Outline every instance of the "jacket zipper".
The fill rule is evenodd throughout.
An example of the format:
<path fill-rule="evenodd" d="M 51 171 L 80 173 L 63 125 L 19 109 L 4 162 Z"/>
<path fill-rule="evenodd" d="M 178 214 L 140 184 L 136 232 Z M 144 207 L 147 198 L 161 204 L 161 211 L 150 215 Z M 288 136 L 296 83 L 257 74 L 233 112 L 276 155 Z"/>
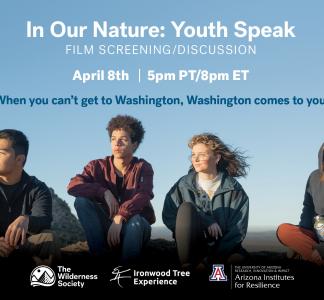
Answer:
<path fill-rule="evenodd" d="M 4 193 L 2 189 L 0 189 L 1 194 L 2 192 L 3 197 L 5 200 L 8 206 L 8 210 L 9 216 L 11 213 L 12 209 L 10 205 L 9 206 L 9 202 L 7 198 L 5 193 Z"/>
<path fill-rule="evenodd" d="M 9 202 L 7 198 L 6 197 L 6 196 L 2 190 L 1 191 L 4 197 L 5 198 L 8 205 L 8 212 L 11 218 L 12 208 L 13 204 L 17 201 L 18 198 L 22 195 L 29 185 L 31 183 L 32 179 L 30 178 L 28 178 L 28 180 L 24 185 L 20 193 L 15 195 L 15 197 L 11 203 L 11 205 L 9 205 Z"/>

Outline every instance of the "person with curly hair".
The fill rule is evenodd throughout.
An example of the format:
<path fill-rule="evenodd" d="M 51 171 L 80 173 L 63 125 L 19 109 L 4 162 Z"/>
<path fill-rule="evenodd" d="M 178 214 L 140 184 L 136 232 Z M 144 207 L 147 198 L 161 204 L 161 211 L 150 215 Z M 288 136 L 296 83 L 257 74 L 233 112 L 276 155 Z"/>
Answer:
<path fill-rule="evenodd" d="M 110 120 L 107 128 L 111 144 L 112 155 L 104 158 L 91 161 L 84 168 L 83 172 L 72 178 L 68 186 L 68 193 L 76 198 L 74 204 L 81 224 L 85 232 L 91 254 L 95 256 L 105 256 L 109 253 L 117 254 L 120 261 L 125 264 L 135 262 L 139 258 L 143 248 L 150 238 L 151 232 L 151 226 L 155 221 L 155 215 L 150 201 L 153 197 L 153 170 L 150 164 L 146 161 L 133 156 L 134 153 L 143 139 L 145 131 L 140 121 L 133 117 L 125 115 L 118 115 Z"/>
<path fill-rule="evenodd" d="M 167 194 L 165 199 L 162 216 L 164 224 L 171 230 L 176 241 L 179 259 L 183 268 L 194 268 L 203 263 L 204 265 L 221 261 L 235 261 L 243 259 L 247 253 L 241 244 L 246 235 L 248 223 L 249 200 L 244 190 L 235 177 L 246 176 L 248 165 L 244 156 L 237 150 L 231 150 L 229 146 L 225 145 L 219 137 L 210 133 L 203 133 L 192 137 L 188 145 L 192 152 L 190 157 L 191 167 L 188 174 L 179 179 Z"/>

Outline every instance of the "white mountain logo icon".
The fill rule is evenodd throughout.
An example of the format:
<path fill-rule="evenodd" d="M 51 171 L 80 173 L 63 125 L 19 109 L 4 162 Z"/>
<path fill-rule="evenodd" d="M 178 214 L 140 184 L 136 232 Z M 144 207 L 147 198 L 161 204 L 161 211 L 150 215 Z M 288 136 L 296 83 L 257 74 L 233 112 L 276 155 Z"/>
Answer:
<path fill-rule="evenodd" d="M 31 272 L 30 278 L 31 286 L 47 286 L 45 287 L 51 286 L 55 283 L 56 279 L 54 271 L 49 267 L 47 266 L 42 265 L 37 267 Z"/>

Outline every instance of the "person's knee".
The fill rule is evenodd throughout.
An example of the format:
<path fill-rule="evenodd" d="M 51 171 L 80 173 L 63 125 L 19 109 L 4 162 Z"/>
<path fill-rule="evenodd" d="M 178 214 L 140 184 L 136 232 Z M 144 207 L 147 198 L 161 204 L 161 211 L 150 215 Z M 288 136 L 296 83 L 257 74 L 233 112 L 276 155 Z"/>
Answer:
<path fill-rule="evenodd" d="M 195 207 L 192 203 L 188 202 L 183 202 L 180 206 L 177 213 L 176 222 L 176 227 L 181 226 L 187 226 L 198 219 L 197 211 Z"/>
<path fill-rule="evenodd" d="M 134 215 L 134 216 L 130 218 L 127 222 L 125 227 L 125 231 L 127 231 L 127 233 L 137 234 L 141 233 L 141 234 L 147 231 L 150 231 L 151 228 L 148 222 L 142 216 L 138 215 Z"/>
<path fill-rule="evenodd" d="M 284 224 L 279 225 L 277 229 L 277 236 L 280 242 L 284 244 L 287 244 L 287 241 L 291 236 L 292 231 L 296 228 L 296 226 L 291 224 L 286 223 L 282 223 Z"/>
<path fill-rule="evenodd" d="M 189 202 L 184 202 L 180 205 L 179 210 L 186 211 L 191 211 L 195 209 L 195 205 L 194 207 L 193 203 Z"/>
<path fill-rule="evenodd" d="M 133 216 L 127 221 L 130 223 L 142 222 L 141 221 L 142 217 L 138 214 L 137 214 Z"/>
<path fill-rule="evenodd" d="M 144 224 L 143 223 L 143 218 L 139 215 L 138 214 L 133 216 L 128 220 L 127 224 L 127 228 L 128 227 L 132 229 L 136 229 L 134 230 L 142 228 Z"/>
<path fill-rule="evenodd" d="M 74 206 L 76 210 L 76 211 L 83 210 L 84 210 L 88 208 L 92 207 L 92 200 L 89 199 L 84 197 L 76 197 L 74 204 Z"/>

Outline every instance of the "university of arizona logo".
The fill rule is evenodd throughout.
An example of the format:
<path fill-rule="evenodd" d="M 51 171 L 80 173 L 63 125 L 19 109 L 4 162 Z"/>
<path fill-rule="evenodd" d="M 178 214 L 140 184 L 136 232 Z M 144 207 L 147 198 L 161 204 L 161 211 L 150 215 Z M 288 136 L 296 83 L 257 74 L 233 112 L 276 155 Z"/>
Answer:
<path fill-rule="evenodd" d="M 209 277 L 209 281 L 227 281 L 227 276 L 225 274 L 224 269 L 224 265 L 213 265 L 212 268 L 213 268 L 212 273 Z"/>

